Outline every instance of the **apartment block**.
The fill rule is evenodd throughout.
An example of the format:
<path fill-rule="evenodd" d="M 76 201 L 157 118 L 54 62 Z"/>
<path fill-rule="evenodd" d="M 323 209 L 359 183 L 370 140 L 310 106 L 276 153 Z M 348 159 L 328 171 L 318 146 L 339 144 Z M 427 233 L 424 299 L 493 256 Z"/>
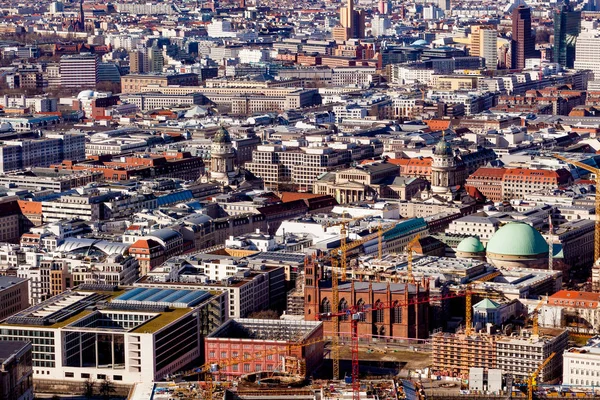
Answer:
<path fill-rule="evenodd" d="M 0 321 L 28 307 L 29 303 L 27 280 L 12 276 L 0 276 Z"/>
<path fill-rule="evenodd" d="M 515 380 L 526 381 L 531 375 L 552 353 L 557 353 L 542 370 L 539 375 L 539 381 L 547 381 L 560 376 L 562 372 L 562 355 L 567 346 L 568 338 L 568 330 L 556 330 L 539 336 L 531 335 L 529 331 L 524 332 L 520 335 L 515 334 L 511 336 L 479 332 L 468 335 L 461 333 L 456 334 L 440 332 L 432 334 L 432 346 L 434 371 L 443 376 L 460 377 L 467 380 L 470 368 L 501 369 L 504 373 L 512 375 Z"/>
<path fill-rule="evenodd" d="M 267 188 L 275 188 L 280 184 L 293 184 L 301 191 L 311 190 L 314 183 L 319 175 L 346 166 L 355 161 L 374 158 L 382 154 L 383 146 L 379 141 L 374 140 L 369 144 L 360 144 L 350 145 L 336 149 L 331 147 L 302 147 L 292 148 L 279 145 L 260 145 L 253 153 L 252 162 L 246 164 L 246 168 L 257 176 L 262 178 Z"/>
<path fill-rule="evenodd" d="M 566 169 L 559 169 L 555 171 L 538 169 L 512 168 L 496 168 L 482 167 L 477 170 L 467 179 L 466 184 L 477 189 L 490 200 L 496 202 L 516 198 L 521 198 L 530 193 L 550 189 L 555 189 L 560 186 L 569 184 L 572 180 L 571 174 Z"/>
<path fill-rule="evenodd" d="M 32 344 L 24 341 L 0 341 L 0 398 L 7 400 L 34 400 L 33 392 L 32 371 Z"/>
<path fill-rule="evenodd" d="M 184 73 L 182 74 L 171 74 L 167 75 L 157 74 L 134 74 L 123 76 L 121 80 L 121 92 L 124 94 L 139 93 L 143 87 L 150 85 L 155 85 L 159 87 L 163 87 L 171 85 L 188 86 L 198 86 L 199 83 L 198 74 L 192 73 Z"/>
<path fill-rule="evenodd" d="M 65 55 L 61 57 L 60 66 L 61 87 L 66 88 L 94 89 L 99 81 L 98 77 L 99 61 L 95 54 L 82 53 L 78 55 Z"/>

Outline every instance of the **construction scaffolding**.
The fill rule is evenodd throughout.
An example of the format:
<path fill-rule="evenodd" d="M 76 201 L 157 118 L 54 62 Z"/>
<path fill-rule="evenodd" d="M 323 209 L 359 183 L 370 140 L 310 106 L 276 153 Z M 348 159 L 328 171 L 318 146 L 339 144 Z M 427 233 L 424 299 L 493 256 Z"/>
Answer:
<path fill-rule="evenodd" d="M 457 334 L 441 332 L 437 332 L 432 335 L 432 359 L 433 371 L 436 375 L 456 377 L 467 379 L 470 367 L 481 367 L 485 369 L 496 368 L 496 336 L 483 333 L 474 333 L 467 335 L 463 333 Z"/>

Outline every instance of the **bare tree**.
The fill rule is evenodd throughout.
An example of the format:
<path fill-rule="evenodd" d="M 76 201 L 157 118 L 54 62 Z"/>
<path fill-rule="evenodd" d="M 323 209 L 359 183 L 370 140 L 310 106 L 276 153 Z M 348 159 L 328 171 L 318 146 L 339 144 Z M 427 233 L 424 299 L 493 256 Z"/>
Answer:
<path fill-rule="evenodd" d="M 84 389 L 83 394 L 87 399 L 91 399 L 94 395 L 95 387 L 95 382 L 90 378 L 88 378 L 84 383 Z"/>
<path fill-rule="evenodd" d="M 103 398 L 107 400 L 111 398 L 110 397 L 111 393 L 115 392 L 115 388 L 113 383 L 107 378 L 105 378 L 101 383 L 100 385 L 99 392 Z"/>

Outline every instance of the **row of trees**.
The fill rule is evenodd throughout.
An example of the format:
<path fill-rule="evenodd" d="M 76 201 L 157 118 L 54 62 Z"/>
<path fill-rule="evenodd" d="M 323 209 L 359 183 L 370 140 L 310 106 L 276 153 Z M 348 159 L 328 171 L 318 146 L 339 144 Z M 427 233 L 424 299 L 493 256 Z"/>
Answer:
<path fill-rule="evenodd" d="M 84 382 L 83 390 L 83 394 L 87 399 L 91 399 L 98 393 L 102 398 L 107 400 L 110 399 L 111 394 L 115 392 L 115 386 L 110 380 L 106 378 L 97 385 L 97 382 L 89 378 Z"/>

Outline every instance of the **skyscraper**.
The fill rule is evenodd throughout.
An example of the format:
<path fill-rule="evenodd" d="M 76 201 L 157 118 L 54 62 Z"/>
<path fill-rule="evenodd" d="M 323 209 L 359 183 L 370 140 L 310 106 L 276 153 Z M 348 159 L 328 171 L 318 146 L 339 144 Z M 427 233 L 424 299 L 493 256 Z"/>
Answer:
<path fill-rule="evenodd" d="M 576 51 L 576 55 L 574 64 L 574 68 L 578 70 L 591 70 L 594 74 L 594 79 L 600 79 L 600 33 L 594 30 L 595 31 L 585 31 L 580 34 L 577 40 Z"/>
<path fill-rule="evenodd" d="M 511 68 L 516 69 L 523 69 L 525 66 L 525 60 L 527 59 L 536 57 L 535 45 L 535 40 L 532 35 L 531 26 L 531 9 L 524 5 L 520 5 L 512 11 L 512 35 L 511 58 Z"/>
<path fill-rule="evenodd" d="M 353 0 L 347 0 L 347 7 L 340 7 L 340 25 L 335 27 L 333 30 L 333 38 L 336 40 L 342 40 L 344 41 L 353 38 L 364 38 L 365 32 L 365 11 L 354 11 Z"/>
<path fill-rule="evenodd" d="M 560 10 L 557 10 L 554 15 L 554 42 L 553 61 L 564 67 L 570 68 L 574 68 L 575 52 L 575 46 L 581 27 L 581 12 L 573 10 L 568 0 L 564 0 Z"/>
<path fill-rule="evenodd" d="M 139 50 L 134 50 L 129 53 L 130 69 L 130 73 L 144 73 L 148 72 L 149 67 L 148 66 L 148 57 L 147 53 Z"/>
<path fill-rule="evenodd" d="M 148 70 L 147 72 L 157 73 L 161 73 L 163 69 L 164 63 L 164 59 L 162 50 L 155 43 L 147 49 Z"/>
<path fill-rule="evenodd" d="M 472 26 L 472 32 L 471 55 L 484 58 L 485 60 L 485 67 L 489 70 L 496 70 L 498 62 L 497 31 L 497 30 L 489 26 Z"/>

